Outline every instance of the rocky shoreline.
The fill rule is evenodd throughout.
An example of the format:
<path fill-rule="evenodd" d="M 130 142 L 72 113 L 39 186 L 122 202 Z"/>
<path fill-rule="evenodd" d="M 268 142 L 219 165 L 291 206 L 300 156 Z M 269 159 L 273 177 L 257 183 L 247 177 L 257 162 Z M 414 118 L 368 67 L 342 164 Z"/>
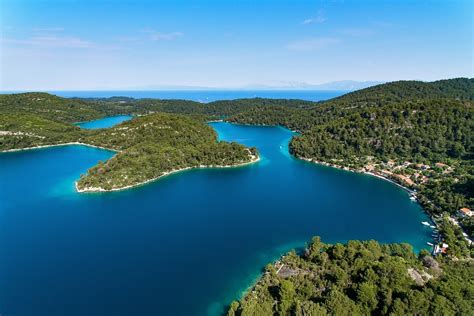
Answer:
<path fill-rule="evenodd" d="M 30 150 L 38 149 L 42 149 L 52 147 L 56 147 L 74 145 L 80 145 L 110 151 L 116 152 L 118 151 L 112 149 L 94 145 L 78 142 L 70 142 L 66 143 L 63 143 L 46 145 L 42 145 L 38 146 L 21 148 L 15 149 L 11 149 L 0 151 L 0 153 L 16 152 Z"/>

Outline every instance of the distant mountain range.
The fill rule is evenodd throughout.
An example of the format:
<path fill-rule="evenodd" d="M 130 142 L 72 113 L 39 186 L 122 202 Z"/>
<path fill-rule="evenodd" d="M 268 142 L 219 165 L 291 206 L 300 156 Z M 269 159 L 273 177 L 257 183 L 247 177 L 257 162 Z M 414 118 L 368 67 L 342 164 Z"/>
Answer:
<path fill-rule="evenodd" d="M 250 85 L 243 88 L 250 89 L 269 90 L 278 89 L 301 90 L 327 90 L 350 91 L 362 89 L 376 85 L 384 83 L 380 81 L 359 81 L 345 80 L 343 81 L 337 81 L 319 84 L 311 84 L 303 82 L 285 82 L 276 82 L 271 84 L 265 85 Z"/>
<path fill-rule="evenodd" d="M 217 87 L 194 86 L 178 85 L 148 85 L 121 89 L 124 90 L 315 90 L 352 91 L 362 89 L 384 83 L 381 81 L 359 81 L 346 80 L 342 81 L 337 81 L 319 84 L 311 84 L 303 82 L 281 81 L 272 82 L 268 84 L 251 84 L 243 86 Z"/>

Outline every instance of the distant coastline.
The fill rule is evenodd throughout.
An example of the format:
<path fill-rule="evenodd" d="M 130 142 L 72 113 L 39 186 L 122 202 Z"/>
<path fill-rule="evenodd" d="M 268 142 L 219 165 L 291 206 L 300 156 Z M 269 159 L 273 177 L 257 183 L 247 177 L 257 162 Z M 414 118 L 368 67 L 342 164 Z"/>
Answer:
<path fill-rule="evenodd" d="M 318 102 L 340 96 L 351 91 L 345 90 L 287 90 L 283 89 L 279 90 L 254 90 L 236 89 L 234 90 L 117 90 L 77 91 L 49 91 L 47 92 L 61 97 L 68 98 L 79 98 L 90 99 L 99 98 L 122 97 L 140 99 L 160 99 L 183 100 L 188 100 L 203 103 L 207 103 L 215 101 L 256 98 L 287 99 L 295 99 Z M 0 94 L 17 93 L 30 92 L 28 91 L 2 91 Z"/>

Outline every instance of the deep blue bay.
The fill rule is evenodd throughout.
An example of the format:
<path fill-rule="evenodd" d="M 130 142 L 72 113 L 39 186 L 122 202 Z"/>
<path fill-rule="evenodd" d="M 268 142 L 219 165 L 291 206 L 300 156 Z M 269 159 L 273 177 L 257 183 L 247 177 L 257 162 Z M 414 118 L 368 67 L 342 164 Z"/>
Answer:
<path fill-rule="evenodd" d="M 82 122 L 74 124 L 84 129 L 90 129 L 109 128 L 118 124 L 125 121 L 132 119 L 134 117 L 131 115 L 115 115 L 117 116 L 112 116 L 92 121 Z"/>
<path fill-rule="evenodd" d="M 280 127 L 255 127 L 234 125 L 226 123 L 211 123 L 218 133 L 221 140 L 234 141 L 257 147 L 263 158 L 257 164 L 237 168 L 189 170 L 169 176 L 147 185 L 121 192 L 92 194 L 79 194 L 74 191 L 74 180 L 98 161 L 110 158 L 114 153 L 84 146 L 67 146 L 0 154 L 0 314 L 5 315 L 217 315 L 253 283 L 266 264 L 293 248 L 300 248 L 316 234 L 326 242 L 346 241 L 350 239 L 375 239 L 381 242 L 409 242 L 417 249 L 425 248 L 432 232 L 420 223 L 429 220 L 417 203 L 411 202 L 406 192 L 393 184 L 373 177 L 317 165 L 295 159 L 288 154 L 288 142 L 292 135 L 291 131 Z"/>

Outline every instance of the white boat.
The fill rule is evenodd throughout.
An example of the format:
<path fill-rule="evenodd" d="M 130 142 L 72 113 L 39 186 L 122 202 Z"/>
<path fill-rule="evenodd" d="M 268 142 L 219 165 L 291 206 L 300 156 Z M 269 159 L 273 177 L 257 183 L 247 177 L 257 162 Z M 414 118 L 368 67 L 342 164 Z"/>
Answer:
<path fill-rule="evenodd" d="M 410 196 L 410 200 L 412 201 L 416 201 L 416 197 L 414 196 Z"/>
<path fill-rule="evenodd" d="M 433 246 L 433 243 L 427 242 L 428 245 Z"/>
<path fill-rule="evenodd" d="M 422 224 L 426 226 L 430 226 L 430 223 L 429 223 L 425 221 L 420 223 L 422 223 Z"/>
<path fill-rule="evenodd" d="M 430 225 L 429 227 L 434 229 L 435 228 L 437 227 L 433 225 Z"/>

